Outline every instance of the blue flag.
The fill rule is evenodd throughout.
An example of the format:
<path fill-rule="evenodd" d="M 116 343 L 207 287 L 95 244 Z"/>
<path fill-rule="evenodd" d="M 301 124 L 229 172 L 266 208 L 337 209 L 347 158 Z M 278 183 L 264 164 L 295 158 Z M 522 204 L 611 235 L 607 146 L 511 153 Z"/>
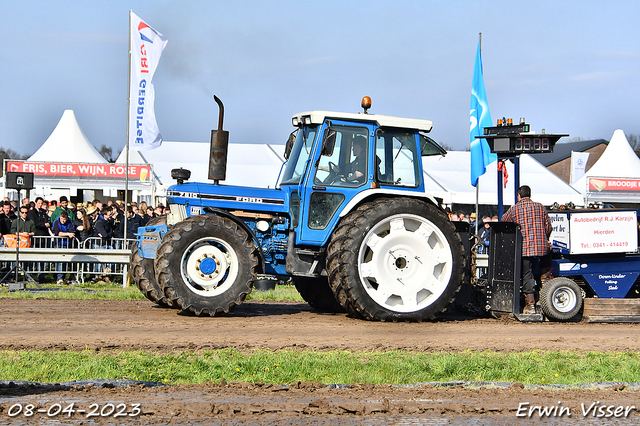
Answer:
<path fill-rule="evenodd" d="M 471 170 L 470 176 L 472 185 L 476 187 L 479 176 L 485 173 L 487 165 L 497 160 L 497 155 L 490 152 L 490 149 L 486 139 L 476 139 L 475 136 L 484 135 L 483 131 L 484 127 L 492 127 L 492 122 L 487 101 L 483 79 L 482 63 L 480 45 L 478 45 L 475 62 L 471 94 L 470 115 L 470 134 Z"/>

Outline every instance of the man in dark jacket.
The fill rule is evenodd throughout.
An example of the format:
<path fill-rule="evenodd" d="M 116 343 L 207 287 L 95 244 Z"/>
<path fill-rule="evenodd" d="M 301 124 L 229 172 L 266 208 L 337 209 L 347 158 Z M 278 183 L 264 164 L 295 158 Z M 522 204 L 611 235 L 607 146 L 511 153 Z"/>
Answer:
<path fill-rule="evenodd" d="M 109 221 L 111 217 L 112 209 L 109 207 L 103 207 L 102 211 L 90 209 L 91 213 L 87 212 L 94 221 L 94 232 L 93 237 L 101 237 L 101 243 L 102 247 L 110 245 L 113 233 Z"/>
<path fill-rule="evenodd" d="M 135 214 L 132 206 L 127 206 L 127 239 L 131 240 L 135 240 L 138 227 L 144 226 L 142 219 L 139 215 Z M 119 229 L 119 235 L 124 235 L 124 221 L 121 221 Z"/>
<path fill-rule="evenodd" d="M 35 236 L 40 237 L 44 237 L 50 235 L 49 231 L 51 224 L 47 211 L 43 207 L 43 203 L 44 201 L 42 197 L 37 197 L 35 201 L 35 205 L 33 209 L 29 210 L 27 218 L 33 221 L 36 229 Z M 40 246 L 42 244 L 36 243 L 36 246 Z"/>
<path fill-rule="evenodd" d="M 2 205 L 2 213 L 0 213 L 0 234 L 5 235 L 11 233 L 11 225 L 13 220 L 17 219 L 17 215 L 11 211 L 11 205 L 9 201 L 5 201 Z"/>

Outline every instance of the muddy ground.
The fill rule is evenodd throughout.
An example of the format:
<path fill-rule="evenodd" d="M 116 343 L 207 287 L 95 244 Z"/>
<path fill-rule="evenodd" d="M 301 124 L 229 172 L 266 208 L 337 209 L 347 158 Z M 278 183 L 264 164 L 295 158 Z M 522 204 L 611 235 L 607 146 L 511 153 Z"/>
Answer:
<path fill-rule="evenodd" d="M 142 350 L 158 352 L 220 348 L 261 349 L 367 350 L 460 351 L 467 349 L 512 352 L 532 350 L 613 351 L 640 351 L 637 326 L 633 324 L 553 323 L 522 323 L 509 319 L 474 319 L 454 316 L 437 322 L 419 323 L 376 323 L 353 319 L 343 314 L 319 314 L 303 303 L 281 302 L 247 302 L 229 316 L 200 318 L 177 315 L 175 310 L 159 308 L 149 301 L 0 299 L 0 350 L 36 349 L 43 350 Z M 581 403 L 588 409 L 591 404 L 640 407 L 640 391 L 620 385 L 598 390 L 556 390 L 523 388 L 517 384 L 505 389 L 470 389 L 459 386 L 443 388 L 428 386 L 404 388 L 352 384 L 349 388 L 335 389 L 317 384 L 303 383 L 286 386 L 229 383 L 189 386 L 110 388 L 79 386 L 75 388 L 0 386 L 0 424 L 52 424 L 45 412 L 26 418 L 23 413 L 10 417 L 9 409 L 32 402 L 46 412 L 55 403 L 88 409 L 90 404 L 126 404 L 126 412 L 131 412 L 134 403 L 141 403 L 141 415 L 134 417 L 90 417 L 76 412 L 71 418 L 55 416 L 56 424 L 424 424 L 504 424 L 532 420 L 516 415 L 522 403 L 529 402 L 529 406 L 568 407 L 571 417 L 550 416 L 545 420 L 554 424 L 594 424 L 609 421 L 613 424 L 636 424 L 640 422 L 640 413 L 634 408 L 621 417 L 583 416 Z"/>

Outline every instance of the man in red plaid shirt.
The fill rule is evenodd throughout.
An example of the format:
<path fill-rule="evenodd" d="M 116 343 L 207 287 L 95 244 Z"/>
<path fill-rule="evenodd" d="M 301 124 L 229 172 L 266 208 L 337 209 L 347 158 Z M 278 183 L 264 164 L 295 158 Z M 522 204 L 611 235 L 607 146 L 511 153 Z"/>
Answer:
<path fill-rule="evenodd" d="M 532 270 L 539 265 L 540 258 L 546 255 L 550 250 L 548 238 L 552 230 L 551 223 L 546 208 L 541 204 L 530 200 L 531 190 L 529 186 L 523 185 L 517 190 L 517 203 L 510 208 L 502 217 L 502 221 L 514 222 L 518 224 L 523 237 L 522 246 L 522 277 L 523 281 L 522 290 L 526 304 L 523 310 L 523 314 L 535 314 L 535 281 Z"/>

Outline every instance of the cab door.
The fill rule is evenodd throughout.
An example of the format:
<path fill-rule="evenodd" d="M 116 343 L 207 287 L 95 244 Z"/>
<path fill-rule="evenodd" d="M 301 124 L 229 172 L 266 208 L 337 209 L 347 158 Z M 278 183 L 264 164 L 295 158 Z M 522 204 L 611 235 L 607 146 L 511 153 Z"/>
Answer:
<path fill-rule="evenodd" d="M 336 120 L 326 120 L 322 127 L 322 141 L 315 151 L 304 182 L 305 188 L 302 195 L 299 226 L 296 233 L 298 237 L 295 244 L 318 246 L 325 245 L 339 218 L 338 214 L 350 199 L 358 193 L 370 187 L 375 175 L 371 166 L 373 153 L 372 147 L 375 129 L 373 124 L 347 122 Z"/>

